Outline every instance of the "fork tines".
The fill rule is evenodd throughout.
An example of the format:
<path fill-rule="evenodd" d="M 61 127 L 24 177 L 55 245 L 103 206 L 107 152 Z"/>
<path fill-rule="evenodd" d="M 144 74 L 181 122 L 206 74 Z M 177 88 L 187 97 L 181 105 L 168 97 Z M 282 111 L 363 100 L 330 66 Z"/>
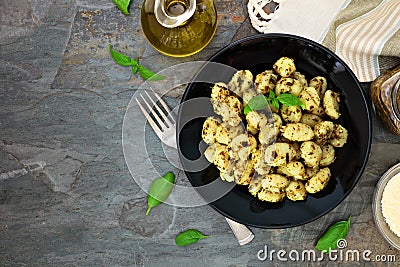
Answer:
<path fill-rule="evenodd" d="M 156 100 L 145 90 L 145 97 L 144 94 L 140 94 L 141 99 L 144 103 L 147 109 L 143 106 L 137 98 L 135 98 L 141 110 L 149 123 L 159 137 L 161 136 L 163 131 L 167 128 L 174 127 L 175 123 L 173 116 L 169 116 L 171 113 L 171 109 L 167 105 L 163 99 L 151 88 L 150 89 L 156 98 Z M 160 103 L 164 110 L 164 111 L 157 105 L 157 101 Z"/>

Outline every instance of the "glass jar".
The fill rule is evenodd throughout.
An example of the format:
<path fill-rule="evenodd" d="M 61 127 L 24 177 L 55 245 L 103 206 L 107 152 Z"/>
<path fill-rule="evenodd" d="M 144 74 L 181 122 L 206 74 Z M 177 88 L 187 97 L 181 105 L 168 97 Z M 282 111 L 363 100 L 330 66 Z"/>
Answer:
<path fill-rule="evenodd" d="M 372 83 L 370 89 L 370 93 L 374 108 L 378 117 L 384 124 L 388 130 L 397 135 L 400 135 L 400 66 L 395 68 L 387 71 L 381 75 L 375 80 Z"/>

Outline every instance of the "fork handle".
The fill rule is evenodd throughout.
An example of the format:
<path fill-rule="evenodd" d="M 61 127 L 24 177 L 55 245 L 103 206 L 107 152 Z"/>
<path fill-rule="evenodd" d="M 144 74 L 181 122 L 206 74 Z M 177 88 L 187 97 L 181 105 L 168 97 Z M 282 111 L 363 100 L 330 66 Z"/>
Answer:
<path fill-rule="evenodd" d="M 254 235 L 251 231 L 247 226 L 234 221 L 230 219 L 225 217 L 225 218 L 234 234 L 240 246 L 250 243 L 253 240 L 254 236 Z"/>

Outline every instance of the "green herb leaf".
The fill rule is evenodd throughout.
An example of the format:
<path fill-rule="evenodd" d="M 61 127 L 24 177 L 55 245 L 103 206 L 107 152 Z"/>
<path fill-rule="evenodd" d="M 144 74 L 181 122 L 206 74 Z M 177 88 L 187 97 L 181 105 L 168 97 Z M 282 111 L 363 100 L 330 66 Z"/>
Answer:
<path fill-rule="evenodd" d="M 252 111 L 252 110 L 249 105 L 246 105 L 244 108 L 244 112 L 243 110 L 245 116 L 246 115 L 251 111 Z"/>
<path fill-rule="evenodd" d="M 202 239 L 207 238 L 209 237 L 204 235 L 199 231 L 194 229 L 190 229 L 180 233 L 176 236 L 175 241 L 176 245 L 181 246 L 187 246 L 187 245 L 195 243 Z"/>
<path fill-rule="evenodd" d="M 139 60 L 138 59 L 134 60 L 127 56 L 114 50 L 113 49 L 112 45 L 109 46 L 109 47 L 111 55 L 115 62 L 122 66 L 131 66 L 132 70 L 132 74 L 136 74 L 138 70 L 140 74 L 146 80 L 154 81 L 161 80 L 165 78 L 164 76 L 156 74 L 143 66 L 139 64 Z"/>
<path fill-rule="evenodd" d="M 113 0 L 116 5 L 118 8 L 119 9 L 126 15 L 129 15 L 130 14 L 128 10 L 129 5 L 131 0 Z"/>
<path fill-rule="evenodd" d="M 109 47 L 111 55 L 115 62 L 122 66 L 131 66 L 132 64 L 132 59 L 125 55 L 118 52 L 114 51 L 112 45 L 109 46 Z"/>
<path fill-rule="evenodd" d="M 274 108 L 279 109 L 279 102 L 277 98 L 273 98 L 271 101 L 271 104 Z"/>
<path fill-rule="evenodd" d="M 276 98 L 276 96 L 273 90 L 270 90 L 269 93 L 269 99 L 271 99 L 271 100 Z"/>
<path fill-rule="evenodd" d="M 137 73 L 138 69 L 138 64 L 132 64 L 132 73 L 135 74 Z"/>
<path fill-rule="evenodd" d="M 320 251 L 324 251 L 328 252 L 333 249 L 337 248 L 337 244 L 340 239 L 344 239 L 347 235 L 348 231 L 350 227 L 350 221 L 352 216 L 350 215 L 347 221 L 340 221 L 336 223 L 328 229 L 328 231 L 321 237 L 317 243 L 316 248 Z"/>
<path fill-rule="evenodd" d="M 289 93 L 284 93 L 277 96 L 277 100 L 284 105 L 289 106 L 301 106 L 302 109 L 306 108 L 305 107 L 304 103 L 296 96 Z"/>
<path fill-rule="evenodd" d="M 148 194 L 148 208 L 146 212 L 146 215 L 148 215 L 150 211 L 153 207 L 157 206 L 166 200 L 171 192 L 173 188 L 175 179 L 175 175 L 171 172 L 167 172 L 164 176 L 157 179 L 153 181 L 150 187 Z"/>
<path fill-rule="evenodd" d="M 161 80 L 165 78 L 165 76 L 162 76 L 157 74 L 153 72 L 141 65 L 138 65 L 138 69 L 141 76 L 146 80 L 154 81 Z"/>
<path fill-rule="evenodd" d="M 264 109 L 269 106 L 269 104 L 266 97 L 263 95 L 258 95 L 254 97 L 250 99 L 250 100 L 247 104 L 244 109 L 244 115 L 247 115 L 247 113 L 253 110 L 259 110 Z"/>
<path fill-rule="evenodd" d="M 287 106 L 295 106 L 300 105 L 304 110 L 305 106 L 303 102 L 296 96 L 289 93 L 287 93 L 281 94 L 276 97 L 276 96 L 273 90 L 271 90 L 268 97 L 267 97 L 263 95 L 258 95 L 252 98 L 247 104 L 244 109 L 244 115 L 248 115 L 246 114 L 253 110 L 258 110 L 265 109 L 270 103 L 274 108 L 279 109 L 279 102 Z"/>

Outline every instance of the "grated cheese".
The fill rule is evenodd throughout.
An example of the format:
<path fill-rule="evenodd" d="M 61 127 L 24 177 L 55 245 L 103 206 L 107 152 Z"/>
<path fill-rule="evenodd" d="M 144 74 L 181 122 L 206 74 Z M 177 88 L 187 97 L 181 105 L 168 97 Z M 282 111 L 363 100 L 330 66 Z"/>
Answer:
<path fill-rule="evenodd" d="M 400 172 L 392 178 L 388 182 L 384 189 L 381 202 L 383 215 L 392 232 L 393 232 L 400 237 L 400 199 L 399 195 L 400 187 Z"/>

